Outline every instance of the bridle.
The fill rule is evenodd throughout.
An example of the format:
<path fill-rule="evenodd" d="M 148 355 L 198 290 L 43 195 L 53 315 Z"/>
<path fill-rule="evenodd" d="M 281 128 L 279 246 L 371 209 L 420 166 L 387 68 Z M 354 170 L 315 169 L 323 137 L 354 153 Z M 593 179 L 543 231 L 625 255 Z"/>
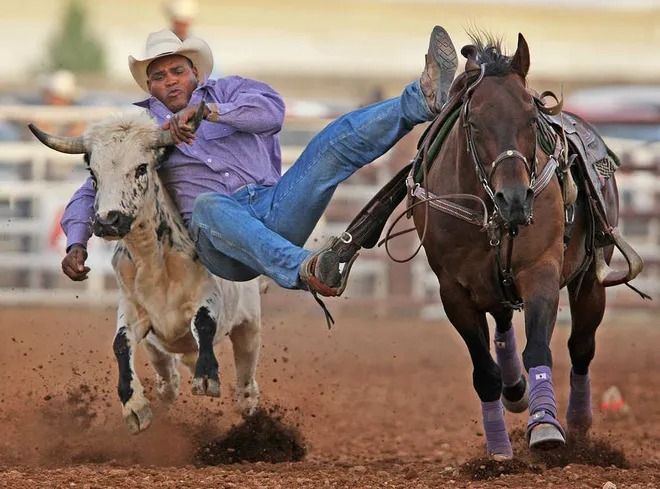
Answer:
<path fill-rule="evenodd" d="M 477 87 L 484 78 L 485 74 L 485 64 L 480 65 L 480 74 L 475 80 L 466 90 L 464 97 L 464 101 L 461 115 L 467 142 L 467 152 L 471 155 L 477 176 L 486 193 L 490 198 L 493 204 L 496 215 L 501 216 L 501 210 L 495 198 L 495 193 L 492 187 L 492 178 L 500 164 L 505 160 L 510 159 L 514 159 L 522 161 L 530 181 L 529 186 L 533 187 L 536 181 L 536 175 L 538 163 L 536 154 L 537 148 L 537 139 L 536 128 L 534 128 L 534 142 L 533 163 L 530 164 L 529 160 L 519 151 L 515 149 L 504 149 L 491 163 L 491 168 L 489 172 L 479 157 L 472 130 L 469 122 L 470 106 L 473 94 Z"/>
<path fill-rule="evenodd" d="M 484 190 L 491 200 L 494 210 L 489 220 L 490 245 L 494 248 L 500 287 L 503 298 L 502 305 L 515 310 L 522 310 L 523 304 L 515 285 L 511 266 L 514 240 L 518 233 L 518 226 L 509 224 L 502 219 L 503 215 L 492 187 L 492 180 L 496 171 L 504 160 L 511 159 L 522 161 L 529 179 L 529 188 L 535 187 L 538 162 L 536 154 L 537 150 L 537 129 L 534 127 L 534 139 L 533 160 L 532 164 L 518 149 L 509 148 L 500 152 L 490 164 L 490 171 L 487 171 L 479 156 L 469 119 L 472 96 L 476 89 L 484 78 L 486 65 L 481 63 L 479 75 L 471 85 L 466 89 L 461 117 L 467 142 L 467 151 L 471 156 L 477 176 Z M 502 258 L 502 230 L 505 230 L 508 236 L 505 256 Z M 529 224 L 533 221 L 531 214 L 525 224 Z"/>

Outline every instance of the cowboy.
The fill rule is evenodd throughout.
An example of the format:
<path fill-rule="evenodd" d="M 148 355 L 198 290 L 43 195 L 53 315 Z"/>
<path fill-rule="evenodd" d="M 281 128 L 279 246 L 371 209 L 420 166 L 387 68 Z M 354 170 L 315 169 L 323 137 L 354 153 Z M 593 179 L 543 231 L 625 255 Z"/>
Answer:
<path fill-rule="evenodd" d="M 163 5 L 165 14 L 166 14 L 170 23 L 171 31 L 175 33 L 180 40 L 184 40 L 190 36 L 190 27 L 198 13 L 198 6 L 196 0 L 169 0 Z"/>
<path fill-rule="evenodd" d="M 278 93 L 264 83 L 235 76 L 214 80 L 208 78 L 213 66 L 212 52 L 204 41 L 192 37 L 182 41 L 172 32 L 164 30 L 149 35 L 146 44 L 146 56 L 140 59 L 129 56 L 129 68 L 136 82 L 150 97 L 135 104 L 146 109 L 165 129 L 169 129 L 176 145 L 159 170 L 159 174 L 188 227 L 202 263 L 214 274 L 230 280 L 245 281 L 262 274 L 269 276 L 284 288 L 307 290 L 325 296 L 338 296 L 344 288 L 348 271 L 341 268 L 337 254 L 327 247 L 313 252 L 303 247 L 338 185 L 360 168 L 381 156 L 416 125 L 433 119 L 442 108 L 457 67 L 456 52 L 446 31 L 437 25 L 432 31 L 425 67 L 420 78 L 406 86 L 401 96 L 358 109 L 339 118 L 315 136 L 289 170 L 280 177 L 281 160 L 278 136 L 284 117 L 284 103 Z M 94 201 L 93 182 L 89 178 L 74 195 L 63 214 L 62 225 L 67 237 L 67 254 L 62 263 L 63 272 L 73 280 L 85 280 L 87 276 L 85 244 L 91 235 Z M 206 105 L 204 120 L 195 134 L 187 124 L 203 100 Z"/>

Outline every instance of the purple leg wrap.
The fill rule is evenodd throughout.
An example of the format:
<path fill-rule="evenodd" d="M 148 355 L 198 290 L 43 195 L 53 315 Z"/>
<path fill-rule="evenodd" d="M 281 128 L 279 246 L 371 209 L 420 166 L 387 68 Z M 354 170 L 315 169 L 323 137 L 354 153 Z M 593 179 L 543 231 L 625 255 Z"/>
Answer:
<path fill-rule="evenodd" d="M 483 422 L 486 436 L 487 446 L 488 455 L 503 455 L 510 459 L 513 455 L 513 453 L 504 418 L 504 409 L 500 400 L 489 402 L 481 402 Z"/>
<path fill-rule="evenodd" d="M 544 366 L 540 366 L 529 369 L 529 376 L 530 387 L 529 394 L 529 410 L 530 416 L 528 421 L 527 432 L 529 436 L 533 427 L 539 424 L 544 423 L 553 424 L 564 436 L 564 431 L 559 423 L 557 419 L 557 411 L 552 380 L 551 368 Z"/>
<path fill-rule="evenodd" d="M 588 430 L 592 423 L 591 392 L 589 374 L 581 375 L 575 374 L 571 369 L 570 378 L 570 387 L 569 400 L 566 417 L 569 427 L 577 429 Z"/>
<path fill-rule="evenodd" d="M 522 375 L 522 365 L 517 351 L 514 331 L 511 326 L 507 331 L 503 333 L 495 331 L 495 344 L 497 363 L 501 371 L 502 381 L 505 386 L 513 386 L 519 381 Z"/>

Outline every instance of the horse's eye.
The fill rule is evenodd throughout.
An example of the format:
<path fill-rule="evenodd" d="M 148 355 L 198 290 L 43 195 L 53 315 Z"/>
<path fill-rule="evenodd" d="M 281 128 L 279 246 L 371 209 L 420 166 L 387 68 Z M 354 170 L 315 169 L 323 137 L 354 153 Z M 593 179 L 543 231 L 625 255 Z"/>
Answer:
<path fill-rule="evenodd" d="M 147 173 L 148 164 L 140 164 L 136 169 L 135 174 L 135 178 L 139 178 Z"/>

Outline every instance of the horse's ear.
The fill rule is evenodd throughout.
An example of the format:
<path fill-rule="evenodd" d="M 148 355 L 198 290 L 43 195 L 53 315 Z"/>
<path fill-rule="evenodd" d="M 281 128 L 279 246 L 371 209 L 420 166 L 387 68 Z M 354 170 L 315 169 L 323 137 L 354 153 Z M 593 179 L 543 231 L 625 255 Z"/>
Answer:
<path fill-rule="evenodd" d="M 517 49 L 511 60 L 511 67 L 512 71 L 520 75 L 524 78 L 526 77 L 529 70 L 530 62 L 530 58 L 528 45 L 525 39 L 521 33 L 519 32 Z"/>
<path fill-rule="evenodd" d="M 472 45 L 466 45 L 461 49 L 461 53 L 467 60 L 465 68 L 465 71 L 475 70 L 475 69 L 479 70 L 479 65 L 477 61 L 477 57 L 478 53 L 476 46 Z"/>

